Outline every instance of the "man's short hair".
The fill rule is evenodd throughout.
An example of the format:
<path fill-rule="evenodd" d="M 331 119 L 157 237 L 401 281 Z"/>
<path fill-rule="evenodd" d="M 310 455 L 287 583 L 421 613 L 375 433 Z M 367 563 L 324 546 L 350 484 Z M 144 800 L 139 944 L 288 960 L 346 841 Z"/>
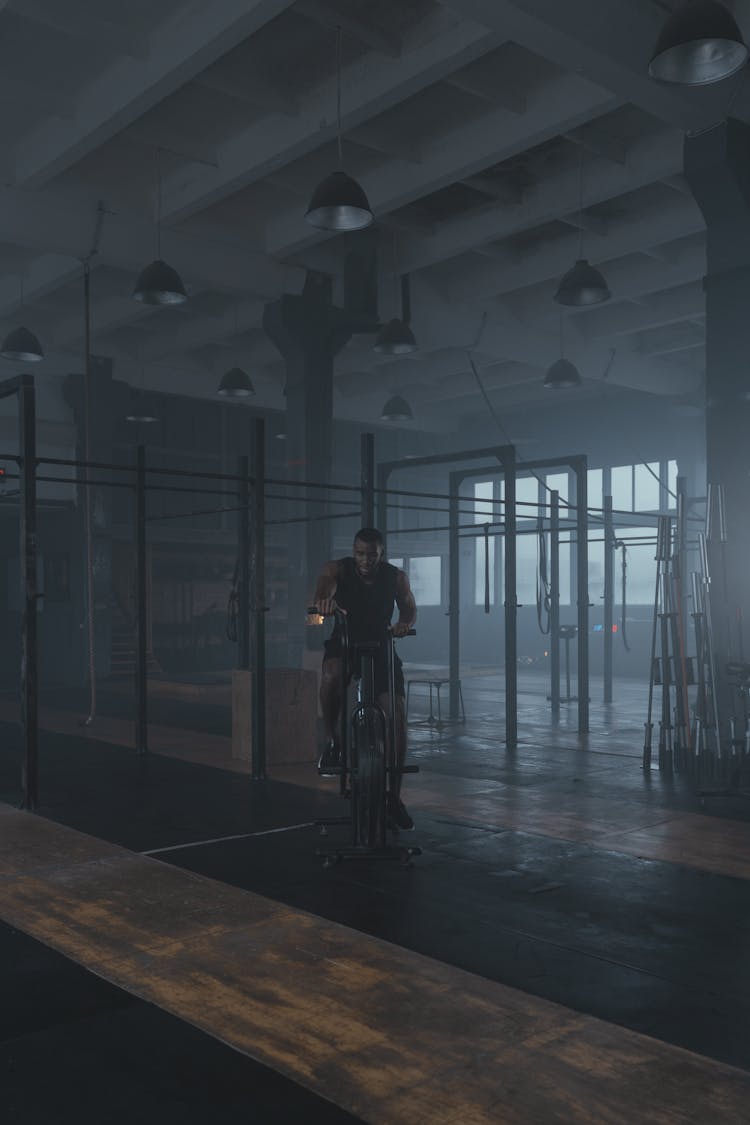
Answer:
<path fill-rule="evenodd" d="M 353 539 L 362 541 L 363 543 L 384 546 L 384 542 L 382 534 L 378 529 L 370 527 L 360 528 Z"/>

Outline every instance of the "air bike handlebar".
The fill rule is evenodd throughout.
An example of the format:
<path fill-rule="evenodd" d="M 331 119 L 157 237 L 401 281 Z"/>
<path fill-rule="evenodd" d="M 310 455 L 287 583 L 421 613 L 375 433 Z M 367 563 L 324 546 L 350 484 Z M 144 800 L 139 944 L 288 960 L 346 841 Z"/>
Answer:
<path fill-rule="evenodd" d="M 313 618 L 317 620 L 312 621 L 308 620 L 308 624 L 322 624 L 326 615 L 321 614 L 316 606 L 307 606 L 306 613 L 308 619 Z M 337 606 L 329 616 L 339 617 L 345 620 L 348 618 L 348 613 Z M 416 636 L 417 633 L 415 629 L 411 628 L 402 636 Z M 392 632 L 392 628 L 390 625 L 387 632 Z"/>

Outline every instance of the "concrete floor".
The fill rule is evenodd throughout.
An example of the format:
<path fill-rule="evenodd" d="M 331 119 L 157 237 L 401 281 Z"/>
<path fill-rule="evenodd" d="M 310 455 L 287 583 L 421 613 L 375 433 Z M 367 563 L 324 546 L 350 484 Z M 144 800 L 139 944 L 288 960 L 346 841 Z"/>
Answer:
<path fill-rule="evenodd" d="M 565 704 L 559 723 L 551 724 L 543 677 L 522 672 L 519 705 L 519 748 L 511 754 L 503 748 L 500 679 L 482 675 L 463 679 L 468 721 L 438 731 L 415 720 L 410 727 L 410 756 L 422 773 L 406 779 L 405 797 L 418 825 L 408 839 L 424 849 L 412 870 L 383 864 L 346 865 L 325 871 L 313 854 L 319 838 L 308 823 L 341 810 L 335 783 L 321 781 L 308 766 L 269 765 L 270 781 L 255 786 L 220 754 L 226 708 L 218 702 L 159 699 L 158 724 L 168 730 L 170 753 L 139 761 L 118 742 L 132 726 L 122 705 L 81 735 L 58 698 L 42 738 L 41 814 L 138 851 L 155 851 L 164 860 L 329 918 L 464 969 L 750 1071 L 747 880 L 750 876 L 750 808 L 741 800 L 712 801 L 704 811 L 689 779 L 640 769 L 647 689 L 641 684 L 617 684 L 615 704 L 600 704 L 600 684 L 592 683 L 591 734 L 578 738 L 575 704 Z M 136 1102 L 162 1119 L 198 1120 L 196 1105 L 185 1106 L 178 1077 L 206 1057 L 220 1106 L 220 1089 L 237 1093 L 231 1108 L 270 1122 L 274 1100 L 304 1095 L 268 1071 L 266 1086 L 220 1045 L 94 979 L 20 934 L 3 932 L 5 978 L 13 959 L 27 966 L 13 992 L 3 1036 L 4 1089 L 19 1121 L 94 1121 L 95 1107 L 73 1076 L 63 1082 L 70 1116 L 45 1116 L 44 1092 L 31 1081 L 31 1058 L 54 1065 L 62 1041 L 79 1043 L 102 1082 L 123 1088 L 123 1119 Z M 0 795 L 11 802 L 17 797 L 18 729 L 2 724 Z M 163 1044 L 162 1064 L 154 1070 L 151 1047 L 135 1061 L 136 1044 Z M 311 1103 L 285 1119 L 313 1121 L 324 1108 Z M 412 720 L 424 717 L 424 707 L 413 699 Z M 36 998 L 30 1020 L 28 991 Z"/>

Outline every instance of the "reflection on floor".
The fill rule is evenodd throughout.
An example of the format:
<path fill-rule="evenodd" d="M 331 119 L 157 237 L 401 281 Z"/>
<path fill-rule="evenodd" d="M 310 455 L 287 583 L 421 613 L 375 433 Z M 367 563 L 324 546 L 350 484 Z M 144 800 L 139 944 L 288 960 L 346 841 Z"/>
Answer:
<path fill-rule="evenodd" d="M 746 968 L 750 926 L 747 908 L 750 844 L 747 804 L 713 800 L 704 811 L 686 778 L 640 769 L 647 691 L 643 684 L 616 684 L 614 705 L 601 705 L 601 683 L 592 682 L 591 733 L 579 739 L 575 704 L 565 704 L 558 724 L 552 725 L 543 678 L 522 672 L 519 699 L 519 748 L 510 754 L 503 745 L 502 685 L 498 676 L 464 677 L 467 724 L 450 724 L 440 731 L 423 724 L 427 700 L 413 697 L 410 756 L 423 772 L 406 780 L 405 798 L 418 824 L 412 840 L 424 849 L 413 870 L 381 865 L 343 865 L 325 872 L 314 857 L 316 836 L 310 827 L 259 836 L 342 810 L 334 783 L 319 780 L 313 767 L 269 763 L 270 780 L 260 786 L 227 767 L 215 750 L 228 735 L 228 706 L 215 700 L 153 698 L 154 725 L 167 731 L 173 756 L 154 754 L 140 762 L 126 749 L 133 725 L 126 696 L 83 735 L 73 715 L 52 699 L 65 723 L 43 733 L 40 763 L 42 814 L 139 852 L 172 847 L 163 860 L 381 938 L 485 978 L 750 1071 L 750 1045 L 747 1040 L 750 977 Z M 4 723 L 0 729 L 0 796 L 18 798 L 18 730 Z M 681 1115 L 662 1119 L 703 1121 L 685 1105 Z M 727 1113 L 715 1120 L 744 1120 Z"/>

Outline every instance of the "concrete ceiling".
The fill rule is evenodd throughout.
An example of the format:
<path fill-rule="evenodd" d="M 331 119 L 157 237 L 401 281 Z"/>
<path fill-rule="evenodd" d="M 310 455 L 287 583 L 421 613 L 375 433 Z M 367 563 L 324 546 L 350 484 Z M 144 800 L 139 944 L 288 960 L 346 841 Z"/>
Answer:
<path fill-rule="evenodd" d="M 382 318 L 397 314 L 395 271 L 412 277 L 413 327 L 421 348 L 414 357 L 389 359 L 371 352 L 372 337 L 356 336 L 336 360 L 336 414 L 372 425 L 388 392 L 409 396 L 421 428 L 444 432 L 471 425 L 486 409 L 465 355 L 470 344 L 496 408 L 531 409 L 550 397 L 542 388 L 543 373 L 563 349 L 585 376 L 581 395 L 597 395 L 605 373 L 610 394 L 643 392 L 683 402 L 700 389 L 703 373 L 705 239 L 703 221 L 681 175 L 683 133 L 721 120 L 732 97 L 732 114 L 750 121 L 750 88 L 739 77 L 703 90 L 672 89 L 647 79 L 648 57 L 668 5 L 658 0 L 159 0 L 70 0 L 63 15 L 56 0 L 0 0 L 0 167 L 0 331 L 23 322 L 38 334 L 48 354 L 44 377 L 80 370 L 83 339 L 81 261 L 91 249 L 99 200 L 106 210 L 93 267 L 94 351 L 115 358 L 117 378 L 173 392 L 212 397 L 223 370 L 238 363 L 252 373 L 259 406 L 283 408 L 284 364 L 260 326 L 264 302 L 300 290 L 307 267 L 340 276 L 351 237 L 318 232 L 302 219 L 311 189 L 335 164 L 335 26 L 343 27 L 342 116 L 346 167 L 367 190 L 378 224 Z M 180 308 L 146 308 L 130 299 L 136 274 L 155 254 L 156 152 L 162 177 L 162 256 L 180 271 L 191 298 Z M 580 250 L 605 273 L 614 297 L 605 305 L 562 313 L 551 295 Z M 748 37 L 750 0 L 730 5 Z M 25 308 L 18 309 L 22 276 Z"/>

